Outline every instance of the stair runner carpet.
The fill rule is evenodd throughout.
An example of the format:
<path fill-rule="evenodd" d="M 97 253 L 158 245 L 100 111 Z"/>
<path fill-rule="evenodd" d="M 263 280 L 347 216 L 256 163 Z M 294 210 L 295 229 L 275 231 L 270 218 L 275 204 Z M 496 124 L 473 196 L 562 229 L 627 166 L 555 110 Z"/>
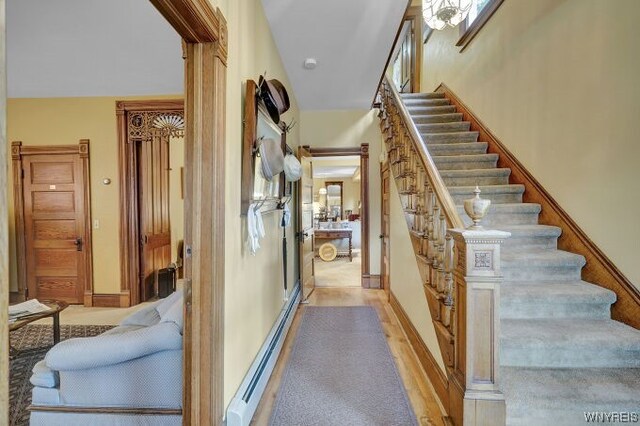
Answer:
<path fill-rule="evenodd" d="M 581 280 L 581 269 L 586 264 L 583 256 L 557 249 L 557 240 L 561 233 L 560 228 L 538 224 L 541 205 L 523 202 L 524 185 L 509 184 L 510 168 L 497 168 L 498 154 L 487 153 L 487 142 L 478 141 L 478 132 L 470 131 L 470 123 L 462 121 L 462 116 L 442 93 L 402 94 L 405 104 L 466 224 L 472 223 L 464 212 L 463 199 L 472 198 L 476 183 L 481 188 L 481 197 L 490 199 L 492 203 L 483 224 L 487 229 L 498 229 L 512 233 L 501 252 L 504 281 L 501 287 L 501 381 L 506 400 L 508 425 L 584 425 L 591 413 L 596 412 L 637 419 L 640 414 L 640 331 L 611 319 L 610 308 L 617 296 L 609 290 Z"/>

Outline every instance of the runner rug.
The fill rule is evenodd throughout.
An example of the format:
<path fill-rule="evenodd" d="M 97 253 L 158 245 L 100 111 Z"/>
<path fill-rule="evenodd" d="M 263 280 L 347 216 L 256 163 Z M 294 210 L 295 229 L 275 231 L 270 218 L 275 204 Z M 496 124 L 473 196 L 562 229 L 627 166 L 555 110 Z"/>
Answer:
<path fill-rule="evenodd" d="M 29 325 L 10 333 L 10 340 L 11 346 L 18 351 L 10 361 L 10 390 L 9 426 L 27 426 L 29 422 L 29 412 L 27 408 L 31 403 L 31 393 L 33 385 L 29 381 L 33 367 L 36 363 L 44 358 L 47 352 L 53 345 L 52 325 Z M 74 337 L 88 337 L 98 335 L 114 326 L 94 325 L 60 325 L 61 341 Z M 8 350 L 6 347 L 1 349 Z"/>
<path fill-rule="evenodd" d="M 285 370 L 269 423 L 274 426 L 317 425 L 367 425 L 401 426 L 418 425 L 375 309 L 368 306 L 349 307 L 306 307 Z"/>

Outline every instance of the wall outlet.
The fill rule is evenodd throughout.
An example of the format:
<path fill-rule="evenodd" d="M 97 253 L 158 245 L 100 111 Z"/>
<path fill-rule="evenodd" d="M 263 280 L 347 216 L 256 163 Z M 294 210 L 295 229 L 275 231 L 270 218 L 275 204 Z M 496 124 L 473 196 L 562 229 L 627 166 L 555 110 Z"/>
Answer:
<path fill-rule="evenodd" d="M 94 229 L 99 229 L 100 227 L 100 223 L 98 219 L 94 219 L 93 224 Z"/>

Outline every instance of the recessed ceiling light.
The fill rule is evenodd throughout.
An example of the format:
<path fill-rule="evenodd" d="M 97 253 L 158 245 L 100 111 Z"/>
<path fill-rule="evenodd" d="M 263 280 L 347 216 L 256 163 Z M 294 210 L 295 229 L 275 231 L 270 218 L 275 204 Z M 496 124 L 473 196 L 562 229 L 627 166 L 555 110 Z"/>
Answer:
<path fill-rule="evenodd" d="M 304 62 L 304 68 L 310 70 L 312 70 L 316 68 L 317 64 L 317 60 L 314 58 L 306 58 Z"/>

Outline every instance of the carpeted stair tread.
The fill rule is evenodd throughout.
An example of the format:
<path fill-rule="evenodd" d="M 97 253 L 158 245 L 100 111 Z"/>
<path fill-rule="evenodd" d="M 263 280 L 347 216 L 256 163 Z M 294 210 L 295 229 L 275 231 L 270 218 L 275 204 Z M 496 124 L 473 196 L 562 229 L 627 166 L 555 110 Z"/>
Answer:
<path fill-rule="evenodd" d="M 499 370 L 501 374 L 501 386 L 507 402 L 507 416 L 509 426 L 553 424 L 554 426 L 585 425 L 584 412 L 602 411 L 607 412 L 640 412 L 640 369 L 616 368 L 556 369 L 523 368 L 503 367 Z"/>
<path fill-rule="evenodd" d="M 489 144 L 485 142 L 469 142 L 465 143 L 445 144 L 430 144 L 426 147 L 432 156 L 453 155 L 462 155 L 485 154 Z"/>
<path fill-rule="evenodd" d="M 426 123 L 440 123 L 457 122 L 462 121 L 463 117 L 463 113 L 458 113 L 450 112 L 452 113 L 435 114 L 417 115 L 413 115 L 412 118 L 416 125 Z"/>
<path fill-rule="evenodd" d="M 562 232 L 561 228 L 554 226 L 534 224 L 527 225 L 500 225 L 494 226 L 495 229 L 510 232 L 511 236 L 505 241 L 504 246 L 509 248 L 514 247 L 518 247 L 522 248 L 529 247 L 536 247 L 552 249 L 557 248 L 557 240 Z"/>
<path fill-rule="evenodd" d="M 442 106 L 426 106 L 414 107 L 409 111 L 410 115 L 432 115 L 439 114 L 452 113 L 456 112 L 456 107 L 453 105 L 444 105 Z"/>
<path fill-rule="evenodd" d="M 480 133 L 476 131 L 467 131 L 465 132 L 457 132 L 435 133 L 421 133 L 422 138 L 425 143 L 448 143 L 471 142 L 476 142 Z"/>
<path fill-rule="evenodd" d="M 584 281 L 562 282 L 539 282 L 536 281 L 528 283 L 518 283 L 514 285 L 504 281 L 501 286 L 501 298 L 511 302 L 535 302 L 554 303 L 558 302 L 569 303 L 606 303 L 611 304 L 616 301 L 616 294 L 612 291 Z"/>
<path fill-rule="evenodd" d="M 440 92 L 423 92 L 421 93 L 401 93 L 400 95 L 405 103 L 412 100 L 423 99 L 428 99 L 443 98 L 445 97 L 444 93 Z"/>
<path fill-rule="evenodd" d="M 458 169 L 440 170 L 439 172 L 445 183 L 448 187 L 461 186 L 484 185 L 505 185 L 509 183 L 509 178 L 511 170 L 507 168 L 485 168 L 483 169 Z M 467 144 L 461 144 L 443 145 L 446 147 L 450 146 L 454 149 L 459 146 L 470 145 L 481 145 L 481 142 Z M 429 145 L 429 151 L 432 152 L 432 147 L 441 145 Z"/>
<path fill-rule="evenodd" d="M 557 282 L 541 282 L 535 281 L 526 283 L 517 283 L 503 282 L 501 286 L 501 307 L 500 314 L 502 319 L 563 318 L 580 318 L 609 319 L 611 304 L 616 301 L 615 293 L 607 289 L 583 281 Z"/>
<path fill-rule="evenodd" d="M 416 124 L 418 131 L 425 134 L 430 133 L 437 133 L 460 132 L 469 131 L 470 127 L 470 122 L 466 121 L 459 121 L 457 122 L 435 123 L 420 123 Z"/>
<path fill-rule="evenodd" d="M 581 276 L 581 270 L 585 263 L 585 259 L 583 256 L 560 250 L 532 247 L 504 247 L 501 252 L 502 272 L 505 280 L 521 283 L 535 280 L 544 281 L 572 281 L 579 280 Z"/>
<path fill-rule="evenodd" d="M 501 332 L 501 366 L 512 366 L 554 368 L 609 367 L 640 368 L 640 331 L 624 324 L 610 319 L 568 318 L 555 318 L 551 319 L 501 319 Z"/>
<path fill-rule="evenodd" d="M 470 155 L 454 155 L 432 156 L 434 162 L 439 170 L 454 170 L 486 168 L 495 168 L 498 160 L 498 154 L 474 154 Z"/>
<path fill-rule="evenodd" d="M 414 99 L 416 100 L 408 99 L 405 103 L 409 112 L 414 108 L 418 107 L 433 106 L 438 106 L 449 105 L 450 101 L 445 98 L 429 98 L 425 99 Z"/>

